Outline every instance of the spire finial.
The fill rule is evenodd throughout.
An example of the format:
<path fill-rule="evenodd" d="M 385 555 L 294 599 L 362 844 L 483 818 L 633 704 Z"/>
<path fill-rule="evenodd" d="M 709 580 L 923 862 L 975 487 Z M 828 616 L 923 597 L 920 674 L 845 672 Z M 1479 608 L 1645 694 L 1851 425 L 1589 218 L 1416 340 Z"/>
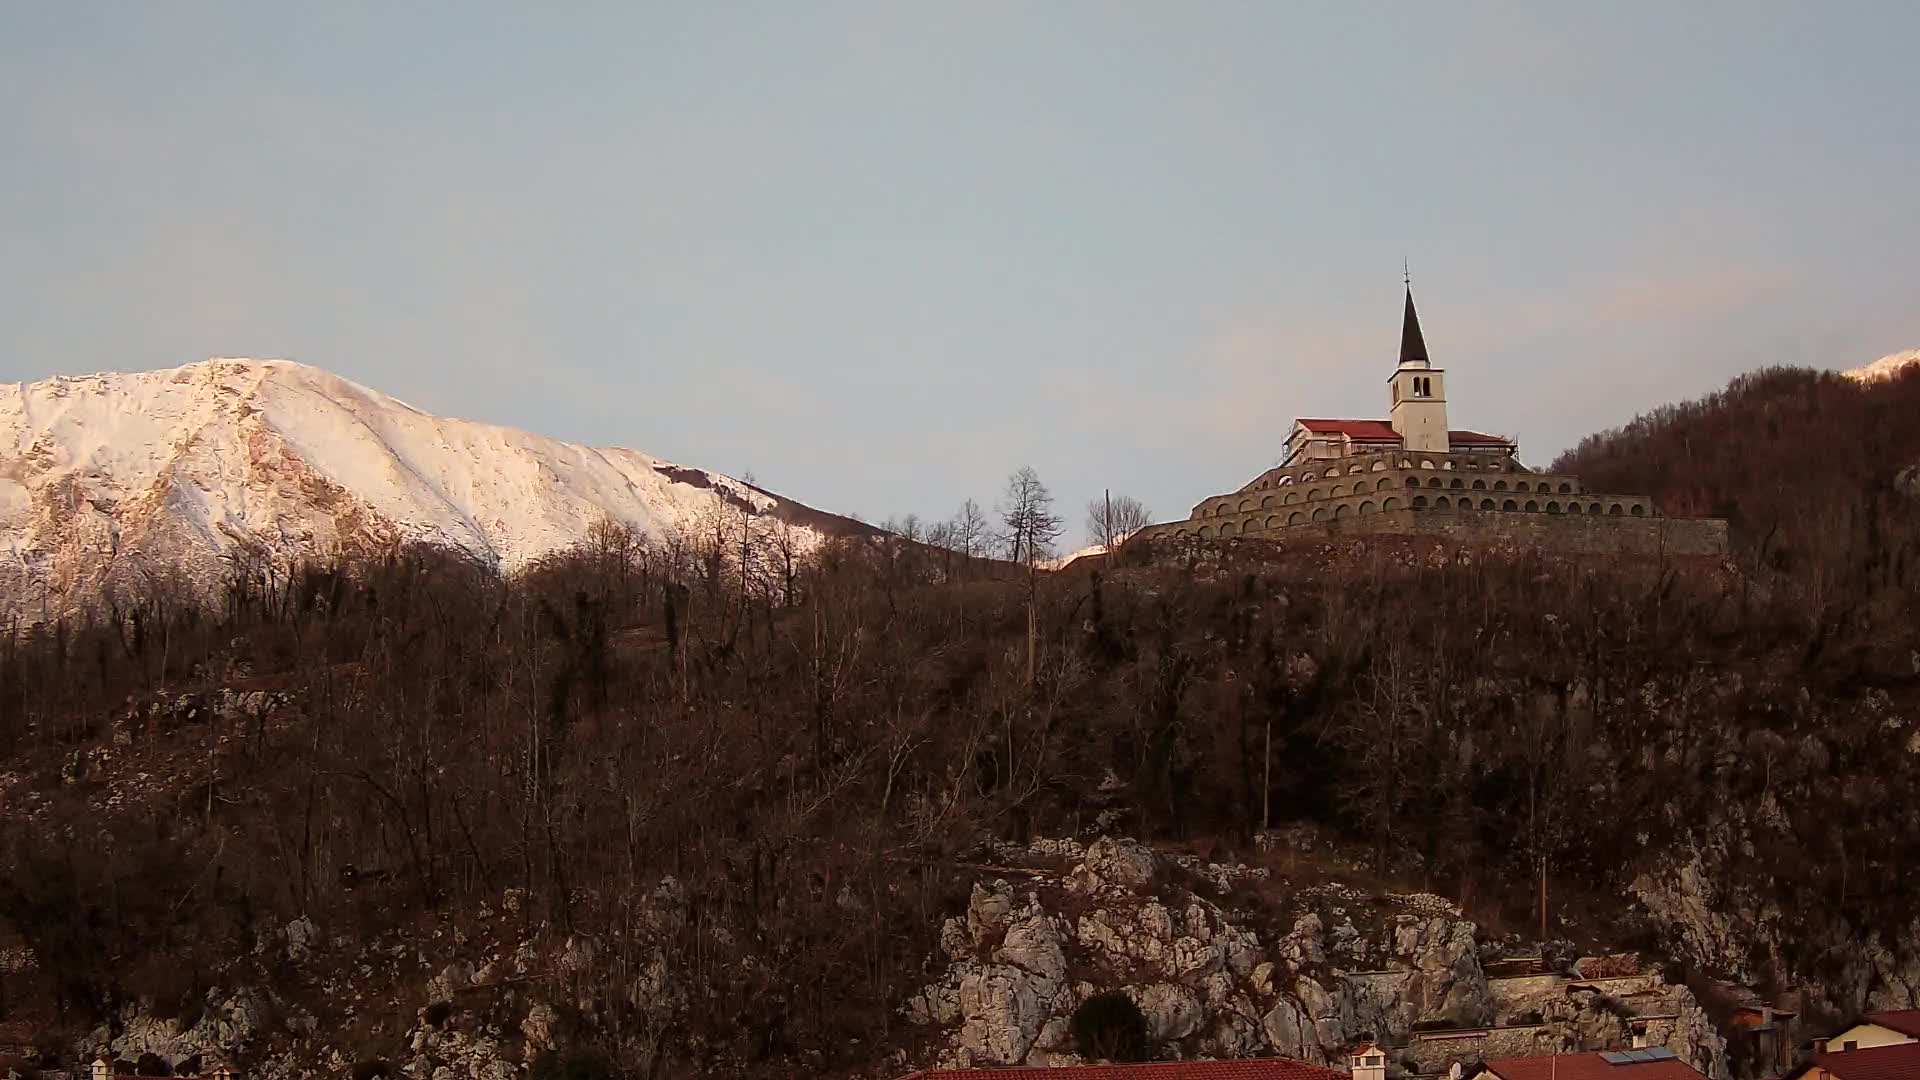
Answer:
<path fill-rule="evenodd" d="M 1410 262 L 1403 256 L 1403 280 L 1406 286 L 1410 289 Z"/>

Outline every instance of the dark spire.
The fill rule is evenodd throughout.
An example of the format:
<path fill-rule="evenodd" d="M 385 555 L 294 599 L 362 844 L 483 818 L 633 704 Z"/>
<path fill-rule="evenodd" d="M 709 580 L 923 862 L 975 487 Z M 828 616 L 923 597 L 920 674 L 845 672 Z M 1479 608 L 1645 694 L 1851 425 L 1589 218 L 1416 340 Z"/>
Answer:
<path fill-rule="evenodd" d="M 1416 362 L 1421 366 L 1431 366 L 1412 297 L 1409 282 L 1407 286 L 1402 336 L 1399 361 L 1402 366 Z"/>

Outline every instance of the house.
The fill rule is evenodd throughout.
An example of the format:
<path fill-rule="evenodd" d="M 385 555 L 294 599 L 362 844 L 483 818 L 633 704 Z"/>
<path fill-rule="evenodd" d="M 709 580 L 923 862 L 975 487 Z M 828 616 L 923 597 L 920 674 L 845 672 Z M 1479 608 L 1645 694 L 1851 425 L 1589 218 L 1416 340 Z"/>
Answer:
<path fill-rule="evenodd" d="M 1817 1053 L 1804 1065 L 1788 1076 L 1788 1080 L 1920 1080 L 1920 1041 L 1910 1039 L 1906 1042 L 1881 1045 L 1847 1051 Z"/>
<path fill-rule="evenodd" d="M 1825 1045 L 1816 1049 L 1844 1052 L 1920 1041 L 1920 1009 L 1906 1009 L 1868 1012 L 1864 1014 L 1856 1024 L 1824 1041 Z"/>
<path fill-rule="evenodd" d="M 971 1069 L 937 1069 L 913 1073 L 902 1080 L 1384 1080 L 1384 1055 L 1369 1046 L 1380 1072 L 1364 1075 L 1358 1065 L 1351 1074 L 1286 1058 L 1167 1062 L 1139 1064 L 1100 1064 L 1060 1067 L 1022 1067 Z"/>
<path fill-rule="evenodd" d="M 1732 1028 L 1745 1034 L 1751 1040 L 1756 1060 L 1761 1063 L 1772 1073 L 1784 1072 L 1792 1066 L 1795 1045 L 1794 1024 L 1797 1012 L 1778 1008 L 1768 1003 L 1752 1003 L 1736 1006 L 1729 1023 Z"/>
<path fill-rule="evenodd" d="M 1681 1060 L 1664 1046 L 1649 1049 L 1611 1052 L 1589 1052 L 1518 1057 L 1491 1058 L 1483 1062 L 1477 1071 L 1463 1071 L 1463 1079 L 1468 1080 L 1477 1075 L 1494 1080 L 1705 1080 L 1703 1074 Z"/>

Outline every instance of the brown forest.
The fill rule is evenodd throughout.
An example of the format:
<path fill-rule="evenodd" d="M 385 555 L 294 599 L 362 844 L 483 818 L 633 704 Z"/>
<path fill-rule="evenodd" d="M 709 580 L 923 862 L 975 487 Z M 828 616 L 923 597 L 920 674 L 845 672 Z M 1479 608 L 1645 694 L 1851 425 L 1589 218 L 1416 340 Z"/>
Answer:
<path fill-rule="evenodd" d="M 1740 549 L 1731 560 L 1601 560 L 1403 544 L 1141 550 L 1044 574 L 981 559 L 984 527 L 937 530 L 946 547 L 895 534 L 841 539 L 804 558 L 746 516 L 719 522 L 703 538 L 663 548 L 613 528 L 529 573 L 506 579 L 431 550 L 276 574 L 265 560 L 236 558 L 217 611 L 163 580 L 94 616 L 0 636 L 0 927 L 40 956 L 42 983 L 0 987 L 0 1018 L 41 1008 L 84 1019 L 134 996 L 183 1008 L 270 928 L 305 913 L 341 934 L 446 919 L 524 889 L 527 925 L 604 942 L 580 980 L 606 991 L 574 1037 L 654 1075 L 847 1073 L 911 1039 L 895 1012 L 965 893 L 980 840 L 1076 833 L 1103 813 L 1119 830 L 1169 843 L 1240 845 L 1266 825 L 1311 820 L 1365 850 L 1382 875 L 1457 897 L 1487 918 L 1525 925 L 1542 859 L 1559 895 L 1596 897 L 1616 940 L 1659 948 L 1670 928 L 1636 922 L 1608 898 L 1694 830 L 1766 797 L 1788 810 L 1741 871 L 1780 908 L 1835 927 L 1754 962 L 1780 982 L 1819 979 L 1841 961 L 1826 944 L 1920 907 L 1920 881 L 1890 871 L 1920 862 L 1920 802 L 1905 738 L 1872 717 L 1920 703 L 1920 501 L 1899 491 L 1899 470 L 1920 460 L 1920 372 L 1873 388 L 1803 371 L 1770 371 L 1585 442 L 1556 465 L 1603 490 L 1652 491 L 1668 511 L 1728 515 Z M 672 977 L 713 996 L 665 1024 L 620 1002 L 653 945 L 634 903 L 670 873 L 686 888 L 693 917 L 667 934 Z M 239 718 L 206 706 L 222 690 L 271 691 L 273 706 Z"/>

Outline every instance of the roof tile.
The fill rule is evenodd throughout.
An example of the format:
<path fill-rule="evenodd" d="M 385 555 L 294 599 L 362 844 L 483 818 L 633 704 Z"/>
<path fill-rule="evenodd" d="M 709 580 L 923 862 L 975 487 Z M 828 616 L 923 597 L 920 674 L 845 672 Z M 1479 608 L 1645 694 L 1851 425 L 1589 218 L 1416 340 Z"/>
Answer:
<path fill-rule="evenodd" d="M 1920 1009 L 1907 1009 L 1903 1010 L 1888 1010 L 1869 1012 L 1864 1015 L 1864 1020 L 1915 1038 L 1920 1038 Z"/>
<path fill-rule="evenodd" d="M 1915 1080 L 1920 1077 L 1920 1041 L 1814 1055 L 1810 1062 L 1841 1080 Z"/>
<path fill-rule="evenodd" d="M 1032 1067 L 959 1070 L 933 1070 L 912 1074 L 904 1080 L 1041 1080 L 1046 1077 L 1061 1080 L 1349 1080 L 1349 1073 L 1285 1058 L 1170 1062 L 1126 1065 L 1090 1065 L 1058 1068 Z"/>
<path fill-rule="evenodd" d="M 1616 1064 L 1607 1061 L 1597 1052 L 1557 1055 L 1544 1055 L 1487 1059 L 1485 1066 L 1502 1080 L 1704 1080 L 1701 1073 L 1676 1058 Z"/>

